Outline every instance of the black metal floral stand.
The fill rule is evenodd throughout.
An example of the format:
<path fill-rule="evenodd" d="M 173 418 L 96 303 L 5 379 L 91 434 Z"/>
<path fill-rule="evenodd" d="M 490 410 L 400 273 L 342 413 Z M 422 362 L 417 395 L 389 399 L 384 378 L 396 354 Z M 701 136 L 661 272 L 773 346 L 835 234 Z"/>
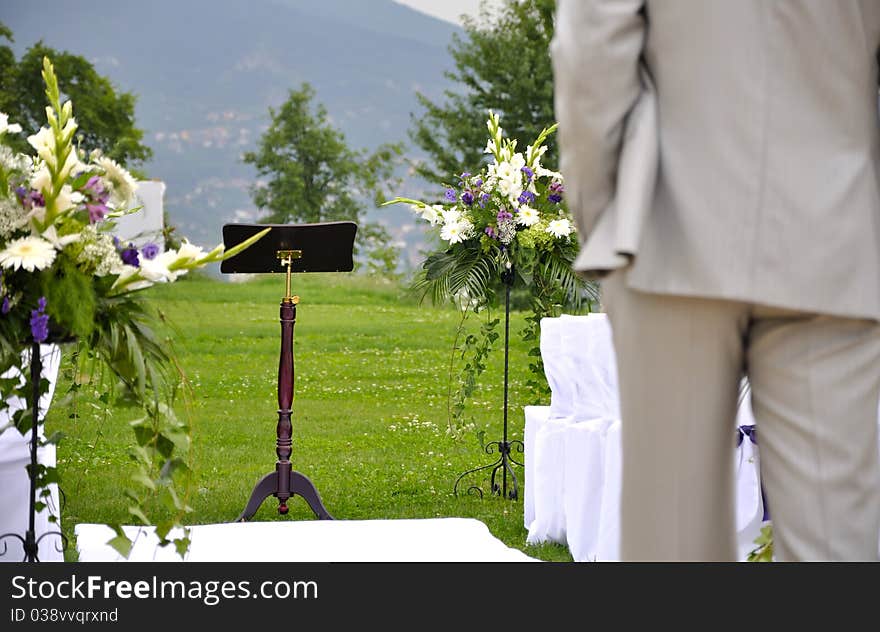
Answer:
<path fill-rule="evenodd" d="M 512 265 L 501 273 L 501 279 L 505 287 L 505 314 L 504 359 L 503 408 L 503 432 L 501 440 L 488 443 L 484 447 L 486 454 L 492 454 L 497 451 L 499 458 L 492 463 L 468 470 L 460 475 L 456 481 L 453 490 L 454 494 L 458 496 L 458 486 L 467 475 L 491 468 L 490 487 L 491 493 L 507 499 L 515 500 L 519 497 L 517 477 L 510 463 L 523 467 L 523 464 L 515 460 L 511 455 L 512 447 L 520 453 L 524 452 L 524 445 L 522 441 L 508 441 L 509 340 L 510 304 L 510 293 L 515 277 Z M 468 487 L 468 493 L 478 494 L 482 498 L 484 494 L 482 488 L 476 484 Z M 501 475 L 501 484 L 496 481 L 499 471 Z M 508 475 L 511 480 L 512 486 L 508 491 Z"/>
<path fill-rule="evenodd" d="M 37 538 L 35 525 L 38 466 L 39 427 L 40 421 L 39 415 L 40 383 L 42 371 L 42 361 L 39 343 L 33 342 L 31 348 L 30 368 L 31 390 L 30 406 L 32 414 L 30 448 L 30 461 L 28 472 L 30 490 L 29 497 L 29 514 L 28 529 L 23 536 L 16 533 L 9 533 L 0 535 L 0 542 L 4 546 L 0 554 L 5 554 L 7 549 L 5 541 L 10 537 L 19 540 L 22 544 L 25 556 L 22 561 L 29 562 L 39 562 L 39 543 L 48 536 L 57 536 L 61 539 L 62 545 L 61 552 L 66 545 L 66 538 L 61 531 L 48 531 Z"/>

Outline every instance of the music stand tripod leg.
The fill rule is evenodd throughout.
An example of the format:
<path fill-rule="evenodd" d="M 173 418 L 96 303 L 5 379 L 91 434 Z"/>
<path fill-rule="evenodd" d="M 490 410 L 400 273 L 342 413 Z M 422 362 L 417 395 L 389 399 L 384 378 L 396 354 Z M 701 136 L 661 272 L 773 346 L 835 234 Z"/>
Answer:
<path fill-rule="evenodd" d="M 250 519 L 257 511 L 264 500 L 270 496 L 275 494 L 278 484 L 277 472 L 273 472 L 264 476 L 256 485 L 245 508 L 240 515 L 236 518 L 235 522 L 244 522 Z"/>

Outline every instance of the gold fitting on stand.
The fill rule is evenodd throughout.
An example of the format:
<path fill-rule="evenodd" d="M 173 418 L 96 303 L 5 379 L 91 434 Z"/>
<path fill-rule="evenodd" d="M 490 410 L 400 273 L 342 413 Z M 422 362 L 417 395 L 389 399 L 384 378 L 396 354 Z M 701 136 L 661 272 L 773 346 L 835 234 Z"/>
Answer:
<path fill-rule="evenodd" d="M 276 257 L 280 260 L 282 265 L 286 267 L 286 277 L 285 294 L 282 300 L 286 303 L 291 303 L 296 304 L 300 301 L 298 296 L 291 296 L 291 284 L 292 264 L 293 260 L 302 258 L 302 250 L 280 250 L 276 252 Z"/>

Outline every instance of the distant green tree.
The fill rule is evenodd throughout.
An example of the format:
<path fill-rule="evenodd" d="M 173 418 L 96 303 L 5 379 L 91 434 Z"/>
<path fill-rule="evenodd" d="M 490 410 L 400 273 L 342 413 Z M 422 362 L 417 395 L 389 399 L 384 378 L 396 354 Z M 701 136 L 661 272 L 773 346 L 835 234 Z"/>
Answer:
<path fill-rule="evenodd" d="M 133 94 L 116 90 L 109 79 L 98 74 L 91 63 L 83 57 L 64 51 L 59 52 L 39 42 L 26 50 L 18 62 L 10 46 L 0 44 L 0 111 L 9 115 L 10 120 L 21 125 L 25 133 L 7 139 L 20 151 L 29 151 L 26 141 L 27 135 L 33 134 L 46 124 L 45 97 L 40 77 L 43 56 L 51 58 L 59 77 L 59 86 L 63 95 L 75 103 L 74 115 L 81 131 L 80 144 L 89 150 L 98 149 L 121 164 L 135 171 L 137 165 L 150 159 L 153 151 L 143 143 L 143 131 L 136 127 L 134 110 L 136 98 Z M 0 22 L 0 40 L 13 41 L 13 34 L 9 28 Z"/>
<path fill-rule="evenodd" d="M 483 152 L 487 138 L 485 123 L 490 109 L 500 115 L 507 134 L 513 138 L 534 138 L 555 120 L 553 105 L 553 78 L 549 47 L 553 34 L 554 0 L 507 0 L 494 14 L 483 1 L 479 19 L 465 17 L 464 36 L 454 35 L 450 50 L 456 69 L 445 74 L 447 78 L 458 84 L 457 88 L 445 90 L 443 103 L 434 103 L 421 93 L 416 95 L 425 112 L 411 115 L 410 139 L 428 154 L 429 161 L 415 165 L 416 172 L 430 182 L 445 182 L 465 168 L 476 169 L 486 158 Z M 559 163 L 555 145 L 551 145 L 543 161 L 547 166 Z"/>
<path fill-rule="evenodd" d="M 383 144 L 372 153 L 352 150 L 347 144 L 343 133 L 332 126 L 323 104 L 312 105 L 316 91 L 307 83 L 303 83 L 298 90 L 291 90 L 287 100 L 277 109 L 269 108 L 271 123 L 260 139 L 257 150 L 244 153 L 243 161 L 254 166 L 261 181 L 251 187 L 251 195 L 256 206 L 265 213 L 260 220 L 270 223 L 308 223 L 349 220 L 359 222 L 364 218 L 366 200 L 382 203 L 384 192 L 394 180 L 394 173 L 402 151 L 401 144 Z M 391 252 L 387 248 L 391 238 L 379 224 L 364 224 L 357 237 L 361 251 L 366 251 L 379 270 L 390 266 L 387 260 Z"/>
<path fill-rule="evenodd" d="M 316 91 L 307 83 L 303 83 L 299 90 L 290 90 L 288 98 L 279 109 L 269 108 L 271 124 L 260 140 L 257 151 L 244 153 L 244 162 L 255 166 L 259 177 L 267 179 L 251 188 L 253 202 L 265 212 L 264 221 L 277 223 L 358 220 L 364 211 L 364 198 L 381 198 L 383 185 L 392 179 L 397 157 L 402 152 L 399 145 L 384 144 L 371 154 L 349 148 L 342 133 L 329 123 L 325 107 L 320 104 L 311 106 Z"/>

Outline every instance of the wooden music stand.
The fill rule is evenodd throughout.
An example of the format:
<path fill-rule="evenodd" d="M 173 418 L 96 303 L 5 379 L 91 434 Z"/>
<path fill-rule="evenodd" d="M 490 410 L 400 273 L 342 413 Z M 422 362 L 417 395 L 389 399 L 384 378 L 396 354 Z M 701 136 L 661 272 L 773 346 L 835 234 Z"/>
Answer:
<path fill-rule="evenodd" d="M 294 386 L 293 336 L 297 305 L 299 297 L 291 295 L 291 275 L 296 272 L 340 272 L 353 270 L 353 244 L 357 226 L 352 222 L 329 222 L 324 223 L 292 225 L 248 224 L 227 224 L 223 226 L 223 243 L 228 250 L 266 228 L 272 228 L 258 243 L 221 263 L 221 273 L 263 273 L 286 272 L 285 294 L 280 303 L 281 347 L 278 376 L 278 421 L 276 431 L 276 453 L 278 458 L 274 471 L 264 476 L 256 485 L 245 508 L 235 522 L 244 522 L 253 516 L 267 497 L 274 495 L 279 501 L 278 512 L 283 515 L 289 512 L 287 501 L 293 495 L 301 496 L 319 519 L 333 519 L 322 503 L 314 484 L 304 475 L 292 469 L 290 458 L 292 450 L 292 429 L 291 420 Z"/>

